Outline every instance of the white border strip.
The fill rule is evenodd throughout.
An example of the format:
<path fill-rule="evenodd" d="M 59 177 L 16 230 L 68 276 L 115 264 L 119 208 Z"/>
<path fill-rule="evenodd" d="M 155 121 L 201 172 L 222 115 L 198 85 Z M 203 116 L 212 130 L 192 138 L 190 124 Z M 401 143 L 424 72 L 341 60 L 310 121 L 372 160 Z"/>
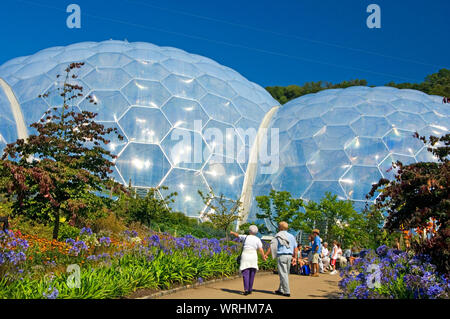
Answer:
<path fill-rule="evenodd" d="M 240 225 L 246 222 L 248 217 L 253 198 L 252 199 L 253 191 L 253 186 L 257 172 L 258 164 L 258 158 L 260 146 L 261 142 L 268 127 L 274 115 L 281 106 L 275 106 L 266 113 L 258 129 L 256 140 L 253 145 L 251 151 L 250 156 L 245 175 L 240 199 L 242 203 L 241 220 L 237 224 L 236 230 L 238 230 Z"/>
<path fill-rule="evenodd" d="M 26 126 L 21 108 L 21 107 L 11 87 L 0 77 L 0 86 L 3 90 L 7 98 L 10 103 L 10 107 L 16 124 L 17 135 L 19 139 L 27 140 L 28 138 L 27 126 Z M 7 141 L 10 143 L 15 141 Z"/>

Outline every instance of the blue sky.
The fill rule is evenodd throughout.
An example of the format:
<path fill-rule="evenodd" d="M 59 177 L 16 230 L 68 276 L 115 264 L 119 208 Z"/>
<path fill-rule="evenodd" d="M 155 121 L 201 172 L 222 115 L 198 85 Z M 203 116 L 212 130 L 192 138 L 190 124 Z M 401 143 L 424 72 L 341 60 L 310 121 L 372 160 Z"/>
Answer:
<path fill-rule="evenodd" d="M 236 70 L 249 79 L 263 86 L 299 84 L 309 81 L 321 80 L 335 82 L 357 78 L 366 79 L 371 85 L 381 85 L 390 81 L 401 82 L 421 82 L 426 75 L 436 72 L 443 67 L 450 68 L 450 43 L 448 35 L 450 28 L 450 1 L 446 0 L 327 0 L 315 1 L 293 0 L 286 1 L 246 0 L 213 1 L 201 0 L 167 0 L 163 1 L 145 0 L 113 0 L 105 1 L 83 0 L 3 0 L 0 15 L 0 25 L 3 44 L 0 53 L 0 65 L 13 57 L 32 54 L 44 48 L 84 41 L 100 41 L 109 39 L 150 42 L 162 46 L 171 46 L 208 57 Z M 66 27 L 66 8 L 71 2 L 81 6 L 82 29 L 70 29 Z M 366 8 L 371 2 L 381 6 L 381 29 L 369 29 L 366 25 Z"/>

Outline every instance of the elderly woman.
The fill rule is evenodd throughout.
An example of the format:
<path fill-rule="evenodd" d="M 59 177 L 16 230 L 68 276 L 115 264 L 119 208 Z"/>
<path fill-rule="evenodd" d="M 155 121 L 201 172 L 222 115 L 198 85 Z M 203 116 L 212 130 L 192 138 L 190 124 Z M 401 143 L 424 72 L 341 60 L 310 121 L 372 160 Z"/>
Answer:
<path fill-rule="evenodd" d="M 249 228 L 249 235 L 240 235 L 232 231 L 231 230 L 230 234 L 239 238 L 243 243 L 243 247 L 239 269 L 243 276 L 244 288 L 244 296 L 252 293 L 253 284 L 255 275 L 258 268 L 258 260 L 257 251 L 260 253 L 264 260 L 266 260 L 266 256 L 264 255 L 263 246 L 261 241 L 256 235 L 258 232 L 258 227 L 252 224 Z"/>

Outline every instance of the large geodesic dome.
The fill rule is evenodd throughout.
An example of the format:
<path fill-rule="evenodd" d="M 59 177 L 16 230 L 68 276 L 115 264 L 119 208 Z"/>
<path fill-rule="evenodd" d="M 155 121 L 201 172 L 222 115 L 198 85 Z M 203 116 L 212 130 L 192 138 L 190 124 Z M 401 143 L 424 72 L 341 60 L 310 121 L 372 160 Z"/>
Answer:
<path fill-rule="evenodd" d="M 6 144 L 33 133 L 28 125 L 39 120 L 49 108 L 63 105 L 60 96 L 52 93 L 43 100 L 37 96 L 53 91 L 63 83 L 55 76 L 64 74 L 64 70 L 71 62 L 86 62 L 77 73 L 79 79 L 73 80 L 82 86 L 84 97 L 74 102 L 77 109 L 98 112 L 97 121 L 108 127 L 116 127 L 125 139 L 121 141 L 113 136 L 107 147 L 118 156 L 113 178 L 122 183 L 144 189 L 163 185 L 169 187 L 168 192 L 179 192 L 174 208 L 190 216 L 197 216 L 204 207 L 196 190 L 207 192 L 210 188 L 218 195 L 222 193 L 225 197 L 237 199 L 241 194 L 246 162 L 237 160 L 238 156 L 247 158 L 252 142 L 239 133 L 236 128 L 257 130 L 265 113 L 278 104 L 263 88 L 247 80 L 238 73 L 207 58 L 169 47 L 161 47 L 147 43 L 112 41 L 101 42 L 84 42 L 62 47 L 48 48 L 30 56 L 16 58 L 0 66 L 0 152 Z M 226 139 L 236 139 L 233 152 L 225 152 L 223 147 L 224 141 L 205 133 L 209 129 L 219 130 Z M 97 105 L 88 102 L 87 95 L 92 96 Z"/>
<path fill-rule="evenodd" d="M 442 136 L 450 131 L 450 105 L 442 103 L 442 97 L 428 95 L 419 91 L 386 87 L 352 87 L 344 89 L 333 89 L 303 96 L 288 102 L 279 109 L 272 119 L 270 128 L 279 128 L 279 168 L 271 174 L 258 174 L 253 189 L 254 195 L 266 194 L 272 189 L 290 191 L 292 195 L 307 200 L 319 201 L 328 191 L 342 199 L 353 200 L 357 209 L 364 207 L 367 194 L 375 183 L 382 177 L 392 179 L 395 172 L 391 168 L 393 162 L 400 161 L 404 164 L 408 164 L 421 161 L 434 161 L 435 159 L 420 140 L 413 137 L 414 132 L 427 136 Z M 255 202 L 249 219 L 254 219 L 256 208 Z"/>

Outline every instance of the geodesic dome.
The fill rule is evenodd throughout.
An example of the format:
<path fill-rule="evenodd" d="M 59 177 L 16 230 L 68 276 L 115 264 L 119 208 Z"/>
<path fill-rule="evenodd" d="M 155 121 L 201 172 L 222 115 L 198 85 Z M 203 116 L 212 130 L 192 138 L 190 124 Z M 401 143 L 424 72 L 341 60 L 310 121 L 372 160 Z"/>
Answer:
<path fill-rule="evenodd" d="M 318 93 L 302 96 L 287 103 L 280 108 L 272 119 L 270 127 L 279 129 L 279 169 L 272 174 L 257 174 L 253 190 L 254 196 L 266 194 L 272 189 L 289 191 L 294 196 L 309 200 L 319 201 L 327 191 L 336 195 L 341 199 L 351 199 L 358 210 L 365 205 L 365 196 L 381 177 L 393 179 L 392 162 L 399 160 L 404 164 L 435 160 L 421 141 L 413 137 L 414 132 L 427 136 L 442 136 L 450 131 L 450 105 L 442 103 L 442 97 L 428 95 L 419 91 L 386 87 L 351 87 L 344 89 L 325 90 Z M 256 205 L 254 201 L 250 218 L 255 219 Z"/>
<path fill-rule="evenodd" d="M 85 42 L 62 47 L 49 48 L 32 55 L 13 59 L 0 66 L 0 78 L 4 80 L 0 89 L 0 152 L 6 144 L 15 141 L 20 134 L 24 135 L 32 133 L 28 125 L 39 120 L 50 107 L 62 105 L 61 97 L 51 93 L 45 100 L 37 97 L 60 86 L 62 80 L 56 80 L 56 74 L 63 75 L 66 67 L 73 62 L 86 62 L 76 73 L 79 79 L 69 82 L 81 84 L 85 96 L 74 103 L 76 108 L 98 113 L 96 120 L 108 127 L 116 127 L 125 138 L 122 142 L 113 136 L 107 147 L 118 156 L 114 170 L 114 178 L 121 183 L 145 189 L 162 185 L 169 186 L 168 192 L 178 191 L 178 196 L 174 208 L 190 216 L 197 216 L 203 205 L 197 193 L 198 188 L 206 193 L 210 187 L 218 196 L 221 192 L 227 197 L 235 199 L 240 196 L 246 163 L 236 160 L 239 155 L 247 155 L 252 142 L 247 140 L 236 129 L 258 128 L 265 113 L 278 104 L 263 88 L 247 80 L 238 73 L 207 58 L 169 47 L 160 47 L 148 43 L 115 41 Z M 226 138 L 236 139 L 234 153 L 225 152 L 222 147 L 224 142 L 204 133 L 209 128 L 220 130 Z M 98 105 L 88 103 L 87 95 L 91 95 Z M 19 122 L 24 122 L 27 131 L 19 129 Z"/>

